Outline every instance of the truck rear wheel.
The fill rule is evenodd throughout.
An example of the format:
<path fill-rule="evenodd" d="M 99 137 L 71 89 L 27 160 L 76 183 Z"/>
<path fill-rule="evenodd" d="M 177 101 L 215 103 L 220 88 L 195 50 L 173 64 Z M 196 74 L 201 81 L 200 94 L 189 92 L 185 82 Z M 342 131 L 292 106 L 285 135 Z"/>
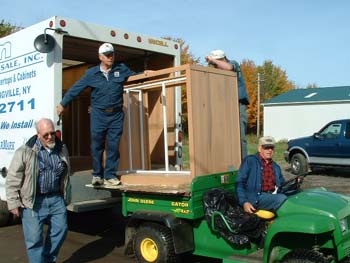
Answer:
<path fill-rule="evenodd" d="M 8 210 L 7 203 L 4 201 L 0 201 L 0 227 L 5 226 L 8 224 L 10 216 L 10 214 Z"/>
<path fill-rule="evenodd" d="M 298 249 L 289 253 L 283 258 L 282 262 L 285 263 L 326 263 L 331 262 L 325 258 L 322 253 L 321 253 L 317 251 L 305 249 Z"/>
<path fill-rule="evenodd" d="M 162 225 L 153 223 L 149 223 L 140 226 L 135 235 L 134 242 L 134 251 L 137 262 L 147 263 L 151 262 L 158 263 L 173 263 L 177 262 L 177 257 L 175 253 L 173 241 L 170 230 L 166 227 Z"/>
<path fill-rule="evenodd" d="M 308 164 L 306 159 L 303 154 L 298 153 L 296 154 L 294 154 L 291 159 L 291 169 L 292 173 L 296 175 L 300 175 L 304 174 L 308 172 Z"/>

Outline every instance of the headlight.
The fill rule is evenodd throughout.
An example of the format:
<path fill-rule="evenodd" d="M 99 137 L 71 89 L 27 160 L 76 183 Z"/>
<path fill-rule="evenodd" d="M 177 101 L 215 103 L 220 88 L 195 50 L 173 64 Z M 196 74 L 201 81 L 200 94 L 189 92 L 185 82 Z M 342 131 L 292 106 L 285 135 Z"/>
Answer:
<path fill-rule="evenodd" d="M 342 233 L 345 233 L 348 229 L 348 225 L 347 218 L 344 218 L 340 220 L 340 226 Z"/>

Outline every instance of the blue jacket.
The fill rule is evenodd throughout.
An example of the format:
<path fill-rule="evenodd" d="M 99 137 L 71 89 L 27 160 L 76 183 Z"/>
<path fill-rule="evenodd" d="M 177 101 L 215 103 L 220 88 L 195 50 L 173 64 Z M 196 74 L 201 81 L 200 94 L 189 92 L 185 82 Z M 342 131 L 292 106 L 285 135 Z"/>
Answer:
<path fill-rule="evenodd" d="M 134 72 L 129 69 L 126 65 L 115 63 L 112 67 L 108 74 L 108 81 L 103 74 L 100 69 L 100 64 L 91 68 L 87 70 L 83 77 L 74 84 L 66 93 L 61 101 L 61 105 L 65 107 L 77 96 L 84 90 L 89 87 L 91 88 L 91 106 L 101 109 L 111 108 L 123 105 L 123 86 L 125 81 L 127 81 L 128 77 L 135 74 Z"/>
<path fill-rule="evenodd" d="M 262 189 L 262 175 L 263 169 L 261 161 L 259 157 L 259 153 L 253 155 L 248 155 L 243 161 L 240 167 L 236 181 L 236 191 L 238 199 L 240 205 L 242 205 L 246 202 L 250 202 L 254 207 L 257 203 L 258 199 Z M 285 181 L 285 180 L 282 174 L 280 166 L 275 162 L 273 161 L 272 165 L 274 171 L 276 187 L 280 187 Z"/>
<path fill-rule="evenodd" d="M 238 91 L 239 101 L 241 104 L 248 105 L 250 102 L 248 94 L 246 89 L 246 85 L 243 76 L 242 71 L 241 71 L 239 63 L 234 60 L 230 60 L 228 61 L 233 67 L 232 71 L 237 73 L 238 87 Z"/>

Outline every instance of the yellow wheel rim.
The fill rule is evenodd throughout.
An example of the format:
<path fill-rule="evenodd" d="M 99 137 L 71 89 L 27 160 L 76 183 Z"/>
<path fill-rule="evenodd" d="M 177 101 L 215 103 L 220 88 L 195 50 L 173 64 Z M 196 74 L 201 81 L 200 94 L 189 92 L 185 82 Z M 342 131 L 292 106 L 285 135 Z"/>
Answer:
<path fill-rule="evenodd" d="M 156 244 L 153 240 L 149 238 L 144 238 L 146 239 L 143 239 L 140 245 L 141 255 L 142 253 L 143 258 L 149 262 L 153 262 L 157 260 L 158 256 L 158 249 Z"/>

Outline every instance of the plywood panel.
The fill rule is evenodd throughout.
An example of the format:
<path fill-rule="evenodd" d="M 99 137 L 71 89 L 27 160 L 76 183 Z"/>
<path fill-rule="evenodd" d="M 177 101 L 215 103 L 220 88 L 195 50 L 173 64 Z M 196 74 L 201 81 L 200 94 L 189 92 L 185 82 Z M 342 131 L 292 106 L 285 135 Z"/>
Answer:
<path fill-rule="evenodd" d="M 194 176 L 226 171 L 233 167 L 237 169 L 239 167 L 241 158 L 240 147 L 239 119 L 238 104 L 237 79 L 235 73 L 226 71 L 196 66 L 192 66 L 188 77 L 190 86 L 187 85 L 189 130 L 190 165 L 191 173 Z"/>
<path fill-rule="evenodd" d="M 124 125 L 124 129 L 120 144 L 120 159 L 119 170 L 144 169 L 150 169 L 150 161 L 148 137 L 148 113 L 146 104 L 142 104 L 143 110 L 143 127 L 142 129 L 140 118 L 140 102 L 138 97 L 138 93 L 130 93 L 129 98 L 130 105 L 128 103 L 127 94 L 124 94 L 124 110 L 125 114 Z M 130 131 L 131 137 L 130 135 L 132 157 L 130 160 L 129 155 L 129 149 L 130 151 L 129 142 L 129 118 L 127 108 L 130 107 L 130 124 L 131 128 Z M 142 144 L 141 135 L 143 132 L 144 143 L 143 141 L 144 152 L 142 153 Z M 143 101 L 147 101 L 147 95 L 143 95 Z M 143 153 L 144 159 L 144 167 L 142 167 L 142 155 Z"/>
<path fill-rule="evenodd" d="M 148 121 L 149 127 L 149 144 L 152 163 L 159 164 L 164 164 L 164 142 L 163 109 L 163 103 L 166 103 L 167 119 L 167 131 L 168 141 L 169 161 L 174 165 L 175 156 L 174 149 L 174 143 L 175 139 L 174 136 L 175 124 L 174 101 L 174 89 L 166 89 L 166 102 L 163 102 L 162 99 L 161 90 L 157 90 L 147 91 L 148 97 L 148 107 L 149 117 Z"/>
<path fill-rule="evenodd" d="M 90 154 L 90 116 L 88 112 L 88 108 L 90 104 L 90 90 L 84 92 L 74 99 L 70 105 L 66 109 L 62 118 L 63 127 L 62 125 L 63 141 L 67 144 L 72 162 L 72 171 L 81 170 L 87 170 L 92 169 L 92 166 Z M 69 68 L 63 70 L 63 95 L 85 72 L 91 65 L 84 64 L 84 65 Z"/>

